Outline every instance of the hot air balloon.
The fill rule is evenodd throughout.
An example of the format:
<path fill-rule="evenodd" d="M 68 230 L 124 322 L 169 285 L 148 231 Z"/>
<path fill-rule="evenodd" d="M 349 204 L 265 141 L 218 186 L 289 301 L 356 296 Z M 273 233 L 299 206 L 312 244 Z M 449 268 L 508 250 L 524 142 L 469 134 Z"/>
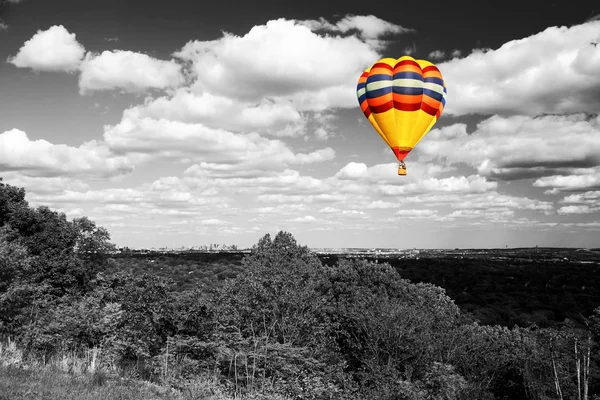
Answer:
<path fill-rule="evenodd" d="M 403 56 L 398 59 L 388 58 L 383 58 L 364 71 L 358 80 L 357 93 L 358 101 L 363 112 L 374 128 L 393 151 L 399 162 L 398 175 L 406 175 L 405 158 L 421 139 L 427 134 L 439 118 L 446 102 L 447 90 L 442 76 L 438 68 L 431 62 L 424 60 L 416 60 L 409 56 Z"/>

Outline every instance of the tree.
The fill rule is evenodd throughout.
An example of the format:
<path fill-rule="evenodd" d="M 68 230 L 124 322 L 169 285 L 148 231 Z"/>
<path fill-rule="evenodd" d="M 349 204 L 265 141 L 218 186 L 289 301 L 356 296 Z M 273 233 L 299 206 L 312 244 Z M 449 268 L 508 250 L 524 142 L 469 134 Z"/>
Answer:
<path fill-rule="evenodd" d="M 266 234 L 243 260 L 243 272 L 223 285 L 217 292 L 215 300 L 215 313 L 224 350 L 221 359 L 223 369 L 230 371 L 236 385 L 241 381 L 251 390 L 259 379 L 262 385 L 268 382 L 279 382 L 279 387 L 286 387 L 286 395 L 313 398 L 321 393 L 334 392 L 344 386 L 345 376 L 340 365 L 342 361 L 337 352 L 328 311 L 328 300 L 322 292 L 324 269 L 318 257 L 305 246 L 299 246 L 291 234 L 281 230 L 272 241 L 270 235 Z"/>
<path fill-rule="evenodd" d="M 20 188 L 2 183 L 2 179 L 0 176 L 0 226 L 2 226 L 9 222 L 15 211 L 19 208 L 28 207 L 28 204 L 25 200 L 25 192 L 24 188 Z"/>

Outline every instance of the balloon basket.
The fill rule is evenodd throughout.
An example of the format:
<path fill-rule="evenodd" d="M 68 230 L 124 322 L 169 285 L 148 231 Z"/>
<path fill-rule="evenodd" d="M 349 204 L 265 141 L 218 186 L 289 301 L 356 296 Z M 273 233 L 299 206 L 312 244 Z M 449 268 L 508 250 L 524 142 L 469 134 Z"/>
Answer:
<path fill-rule="evenodd" d="M 398 175 L 403 176 L 407 175 L 407 171 L 405 166 L 401 165 L 399 165 L 398 168 Z"/>

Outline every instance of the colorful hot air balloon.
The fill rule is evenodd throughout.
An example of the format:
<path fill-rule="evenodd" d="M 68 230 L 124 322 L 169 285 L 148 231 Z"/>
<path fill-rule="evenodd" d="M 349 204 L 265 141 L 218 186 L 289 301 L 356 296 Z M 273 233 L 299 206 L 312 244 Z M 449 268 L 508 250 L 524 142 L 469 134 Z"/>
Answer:
<path fill-rule="evenodd" d="M 409 56 L 404 56 L 398 59 L 383 58 L 364 71 L 359 79 L 357 89 L 358 100 L 363 112 L 378 133 L 394 152 L 400 164 L 398 170 L 398 175 L 406 175 L 406 168 L 403 160 L 408 154 L 433 126 L 438 120 L 445 105 L 447 92 L 443 78 L 438 68 L 430 62 L 425 60 L 416 60 Z"/>

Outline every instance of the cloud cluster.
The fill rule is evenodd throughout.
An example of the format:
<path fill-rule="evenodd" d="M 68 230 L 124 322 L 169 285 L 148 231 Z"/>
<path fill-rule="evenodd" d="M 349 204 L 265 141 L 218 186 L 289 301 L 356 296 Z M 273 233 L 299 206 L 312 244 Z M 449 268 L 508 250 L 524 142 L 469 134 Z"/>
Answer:
<path fill-rule="evenodd" d="M 127 158 L 112 155 L 108 148 L 102 144 L 95 141 L 86 142 L 77 148 L 64 145 L 56 145 L 44 140 L 30 140 L 25 132 L 14 129 L 0 134 L 0 171 L 18 171 L 27 176 L 61 177 L 66 176 L 84 176 L 107 177 L 127 173 L 133 171 L 133 166 Z"/>
<path fill-rule="evenodd" d="M 104 140 L 108 147 L 117 153 L 124 154 L 136 153 L 157 157 L 176 159 L 188 159 L 199 164 L 196 169 L 215 176 L 221 174 L 236 176 L 263 174 L 267 171 L 281 170 L 288 165 L 300 165 L 331 160 L 335 157 L 335 151 L 330 148 L 319 149 L 309 153 L 294 153 L 283 141 L 265 138 L 254 132 L 246 134 L 235 133 L 222 129 L 210 128 L 200 123 L 187 123 L 179 121 L 141 117 L 136 109 L 125 110 L 122 121 L 118 125 L 105 127 Z"/>
<path fill-rule="evenodd" d="M 600 211 L 600 190 L 593 191 L 587 191 L 582 193 L 574 194 L 565 197 L 560 203 L 567 204 L 561 207 L 556 211 L 560 214 L 588 214 Z"/>
<path fill-rule="evenodd" d="M 284 101 L 276 102 L 272 100 L 264 99 L 254 103 L 240 101 L 206 92 L 195 94 L 187 89 L 183 88 L 178 90 L 172 96 L 163 96 L 149 101 L 145 104 L 134 107 L 136 113 L 143 117 L 190 123 L 201 123 L 209 128 L 226 130 L 234 132 L 258 132 L 262 134 L 281 137 L 299 136 L 305 133 L 307 120 L 290 102 Z"/>
<path fill-rule="evenodd" d="M 114 51 L 106 51 L 96 55 L 88 52 L 80 67 L 81 72 L 79 80 L 80 92 L 84 94 L 95 91 L 120 89 L 127 92 L 140 92 L 150 88 L 157 89 L 165 89 L 180 86 L 184 81 L 182 66 L 173 61 L 159 60 L 141 53 L 116 50 Z"/>
<path fill-rule="evenodd" d="M 68 32 L 64 26 L 53 26 L 44 31 L 40 30 L 29 40 L 25 42 L 14 57 L 9 57 L 8 62 L 20 68 L 30 68 L 37 71 L 54 71 L 73 72 L 77 70 L 85 54 L 85 48 L 76 39 L 76 35 Z"/>
<path fill-rule="evenodd" d="M 131 234 L 152 228 L 166 235 L 233 234 L 277 229 L 326 230 L 369 232 L 396 228 L 398 223 L 477 230 L 485 226 L 549 228 L 553 218 L 579 214 L 593 217 L 600 209 L 600 116 L 591 113 L 600 109 L 600 53 L 591 43 L 599 35 L 600 20 L 568 28 L 551 28 L 530 37 L 508 43 L 496 50 L 478 50 L 460 60 L 460 51 L 434 50 L 428 57 L 433 60 L 453 59 L 439 64 L 450 90 L 446 115 L 497 114 L 480 121 L 472 132 L 459 123 L 432 130 L 411 154 L 408 177 L 397 177 L 397 163 L 369 164 L 363 152 L 359 162 L 350 162 L 348 154 L 358 152 L 351 136 L 356 131 L 345 108 L 357 110 L 362 124 L 367 124 L 357 108 L 355 88 L 358 75 L 381 55 L 386 35 L 408 34 L 413 30 L 370 16 L 346 16 L 337 21 L 276 19 L 257 26 L 242 36 L 224 32 L 218 39 L 190 41 L 173 54 L 173 60 L 160 60 L 134 51 L 87 52 L 62 25 L 38 32 L 9 60 L 14 66 L 49 71 L 78 72 L 81 95 L 100 91 L 147 92 L 144 102 L 125 109 L 119 121 L 105 126 L 102 141 L 88 141 L 77 148 L 28 138 L 24 131 L 12 130 L 0 134 L 0 173 L 26 185 L 34 203 L 52 205 L 73 215 L 88 215 L 120 232 Z M 123 190 L 86 179 L 115 177 L 134 171 L 147 181 Z M 528 180 L 520 189 L 505 193 L 509 181 Z M 598 229 L 591 225 L 572 224 L 573 229 Z M 168 165 L 168 172 L 154 170 L 153 165 Z M 322 143 L 335 135 L 337 147 Z M 47 52 L 35 50 L 43 44 Z"/>
<path fill-rule="evenodd" d="M 464 163 L 476 169 L 478 174 L 491 178 L 504 181 L 521 179 L 542 178 L 539 182 L 550 182 L 548 177 L 556 175 L 552 180 L 557 182 L 572 174 L 589 180 L 591 169 L 600 165 L 600 116 L 579 113 L 567 115 L 547 115 L 538 117 L 518 116 L 503 117 L 493 116 L 479 123 L 475 131 L 469 133 L 465 124 L 456 124 L 433 130 L 419 146 L 416 152 L 422 161 L 434 160 L 450 165 Z M 539 183 L 533 186 L 544 186 Z"/>
<path fill-rule="evenodd" d="M 592 20 L 583 24 L 570 27 L 550 27 L 542 32 L 523 39 L 508 42 L 496 50 L 484 49 L 477 49 L 465 58 L 456 58 L 438 65 L 447 83 L 449 99 L 444 112 L 449 115 L 482 114 L 486 115 L 501 114 L 507 115 L 513 114 L 534 116 L 545 113 L 597 112 L 600 107 L 600 76 L 597 72 L 600 68 L 600 47 L 596 45 L 600 38 L 600 21 Z"/>
<path fill-rule="evenodd" d="M 362 16 L 348 15 L 334 24 L 323 18 L 316 20 L 310 20 L 300 21 L 299 23 L 308 27 L 314 31 L 325 30 L 325 31 L 346 33 L 353 31 L 357 31 L 361 38 L 368 40 L 375 40 L 387 34 L 396 34 L 414 32 L 416 30 L 397 25 L 381 19 L 373 15 Z"/>
<path fill-rule="evenodd" d="M 180 86 L 184 81 L 182 66 L 174 61 L 159 60 L 144 54 L 130 51 L 105 51 L 99 54 L 87 53 L 83 45 L 76 40 L 76 35 L 69 32 L 63 25 L 55 25 L 44 31 L 40 30 L 22 46 L 14 57 L 9 57 L 8 62 L 20 68 L 29 68 L 35 71 L 42 71 L 80 73 L 79 81 L 80 93 L 85 94 L 101 90 L 119 90 L 136 93 L 151 89 L 164 89 Z"/>
<path fill-rule="evenodd" d="M 253 27 L 244 37 L 224 32 L 222 38 L 210 41 L 191 41 L 174 55 L 190 63 L 196 79 L 191 89 L 196 93 L 208 92 L 235 99 L 254 101 L 266 98 L 291 100 L 299 111 L 319 111 L 328 107 L 356 107 L 354 88 L 357 78 L 364 69 L 380 56 L 367 42 L 355 36 L 323 36 L 316 33 L 303 23 L 294 20 L 278 19 Z"/>

